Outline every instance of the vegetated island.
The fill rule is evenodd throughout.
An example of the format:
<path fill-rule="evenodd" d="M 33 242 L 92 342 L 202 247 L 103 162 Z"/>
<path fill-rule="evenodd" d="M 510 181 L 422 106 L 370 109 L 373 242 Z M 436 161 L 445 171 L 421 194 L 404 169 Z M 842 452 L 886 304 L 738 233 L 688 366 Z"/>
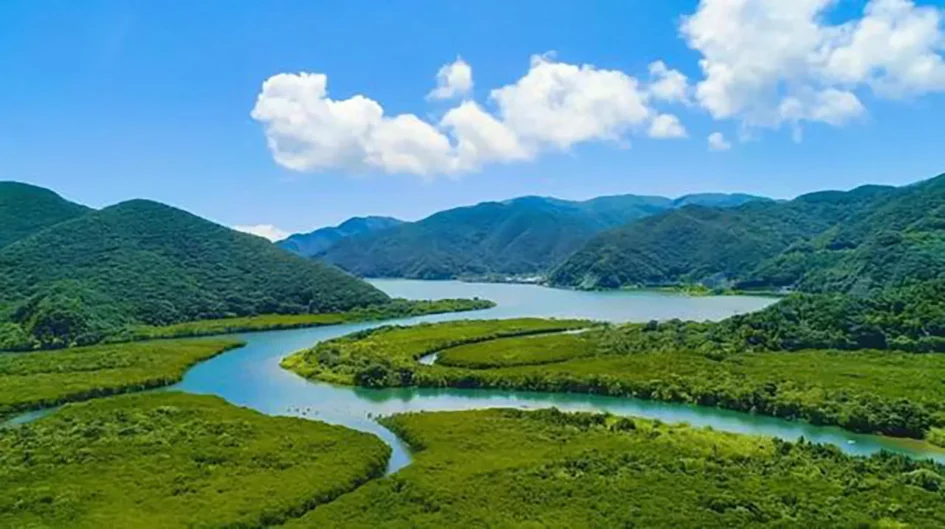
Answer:
<path fill-rule="evenodd" d="M 107 338 L 106 341 L 115 342 L 187 337 L 206 336 L 244 332 L 279 330 L 334 325 L 348 323 L 408 318 L 436 314 L 485 310 L 496 306 L 495 302 L 478 298 L 465 299 L 413 300 L 396 298 L 387 303 L 357 308 L 344 312 L 313 314 L 276 314 L 194 321 L 164 326 L 139 326 L 130 328 Z"/>
<path fill-rule="evenodd" d="M 98 345 L 58 351 L 46 351 L 0 354 L 0 421 L 16 413 L 53 406 L 65 403 L 167 386 L 180 380 L 188 368 L 201 361 L 242 345 L 241 341 L 233 339 L 214 339 L 210 340 L 173 340 L 114 345 Z"/>
<path fill-rule="evenodd" d="M 99 399 L 86 403 L 68 405 L 51 415 L 15 428 L 0 428 L 0 527 L 67 527 L 80 529 L 119 528 L 236 527 L 250 529 L 274 526 L 333 500 L 384 473 L 391 449 L 373 435 L 305 419 L 266 416 L 254 411 L 229 405 L 217 397 L 159 392 Z"/>
<path fill-rule="evenodd" d="M 720 432 L 645 420 L 590 414 L 566 414 L 553 409 L 527 412 L 506 409 L 395 415 L 381 421 L 412 446 L 415 462 L 396 474 L 379 479 L 287 523 L 286 529 L 341 527 L 347 528 L 536 527 L 584 528 L 597 527 L 655 528 L 660 527 L 694 528 L 717 527 L 770 528 L 805 527 L 928 528 L 945 526 L 945 511 L 942 507 L 945 466 L 882 452 L 867 458 L 844 455 L 835 447 Z"/>
<path fill-rule="evenodd" d="M 931 326 L 945 320 L 945 283 L 930 283 L 877 298 L 862 299 L 839 295 L 795 295 L 756 313 L 736 316 L 716 323 L 669 321 L 592 327 L 579 334 L 557 333 L 534 337 L 518 337 L 525 329 L 564 330 L 590 326 L 589 322 L 563 322 L 552 320 L 508 320 L 451 322 L 402 328 L 379 328 L 324 342 L 284 359 L 283 366 L 311 379 L 373 387 L 408 386 L 511 389 L 556 392 L 579 392 L 693 403 L 843 427 L 855 431 L 923 439 L 945 447 L 945 354 L 920 352 L 941 350 L 943 328 L 928 336 Z M 437 363 L 425 366 L 416 360 L 435 352 L 439 354 Z"/>

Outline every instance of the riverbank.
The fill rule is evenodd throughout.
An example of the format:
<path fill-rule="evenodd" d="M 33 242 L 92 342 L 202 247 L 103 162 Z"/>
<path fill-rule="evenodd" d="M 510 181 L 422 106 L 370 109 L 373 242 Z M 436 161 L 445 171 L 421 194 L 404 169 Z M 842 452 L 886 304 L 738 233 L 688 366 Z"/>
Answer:
<path fill-rule="evenodd" d="M 816 425 L 837 425 L 851 431 L 936 440 L 943 425 L 945 391 L 940 382 L 945 376 L 945 355 L 922 355 L 889 351 L 839 351 L 751 352 L 718 356 L 712 351 L 705 354 L 680 348 L 661 350 L 644 344 L 625 352 L 609 343 L 623 335 L 605 330 L 528 339 L 512 338 L 526 334 L 519 319 L 446 323 L 405 328 L 381 328 L 327 341 L 283 359 L 282 366 L 309 379 L 368 387 L 447 387 L 537 391 L 557 393 L 587 393 L 688 403 L 806 421 Z M 554 320 L 543 320 L 546 332 L 568 330 Z M 440 361 L 430 366 L 418 361 L 431 353 L 438 353 Z M 529 320 L 528 326 L 542 329 L 542 320 Z M 572 329 L 589 323 L 573 322 Z"/>

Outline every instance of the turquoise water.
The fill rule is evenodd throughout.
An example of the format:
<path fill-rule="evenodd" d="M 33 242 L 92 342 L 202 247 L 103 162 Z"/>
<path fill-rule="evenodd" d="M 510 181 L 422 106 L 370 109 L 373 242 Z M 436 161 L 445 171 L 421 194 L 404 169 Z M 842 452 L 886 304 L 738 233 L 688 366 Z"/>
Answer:
<path fill-rule="evenodd" d="M 496 308 L 472 313 L 439 315 L 380 323 L 365 323 L 240 335 L 248 345 L 195 366 L 174 389 L 196 393 L 218 395 L 232 403 L 273 415 L 297 416 L 338 424 L 378 435 L 394 448 L 388 471 L 394 472 L 410 462 L 409 451 L 393 434 L 374 421 L 376 416 L 413 411 L 442 411 L 497 407 L 532 409 L 554 406 L 566 411 L 598 411 L 707 426 L 726 431 L 794 439 L 804 437 L 812 441 L 835 444 L 850 454 L 869 454 L 885 448 L 918 457 L 933 457 L 945 462 L 941 453 L 919 442 L 851 433 L 835 427 L 822 427 L 732 411 L 688 405 L 590 395 L 451 389 L 394 389 L 376 390 L 338 386 L 308 381 L 279 367 L 280 358 L 317 342 L 383 324 L 443 321 L 464 318 L 505 318 L 525 316 L 581 317 L 612 321 L 644 321 L 677 317 L 696 320 L 719 319 L 738 313 L 757 310 L 772 303 L 772 299 L 733 296 L 719 297 L 690 297 L 649 292 L 577 292 L 522 285 L 394 280 L 377 280 L 372 283 L 394 296 L 421 299 L 480 296 L 500 303 Z"/>

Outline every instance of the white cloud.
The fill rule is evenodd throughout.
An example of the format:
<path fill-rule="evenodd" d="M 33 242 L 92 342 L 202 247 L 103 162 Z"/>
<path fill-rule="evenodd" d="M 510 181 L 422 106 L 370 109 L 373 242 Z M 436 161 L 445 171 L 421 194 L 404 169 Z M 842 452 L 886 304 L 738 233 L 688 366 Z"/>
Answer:
<path fill-rule="evenodd" d="M 632 132 L 647 132 L 656 137 L 678 137 L 686 135 L 677 117 L 659 114 L 649 106 L 649 95 L 636 79 L 620 71 L 558 62 L 547 55 L 533 57 L 528 72 L 514 83 L 490 91 L 491 112 L 469 99 L 448 110 L 438 122 L 430 122 L 411 114 L 387 116 L 379 103 L 360 94 L 341 100 L 332 99 L 327 92 L 327 75 L 315 73 L 278 74 L 265 81 L 250 116 L 264 125 L 267 142 L 276 162 L 294 171 L 320 171 L 334 169 L 357 172 L 378 171 L 429 176 L 472 171 L 490 163 L 505 163 L 532 159 L 548 150 L 566 150 L 577 144 L 590 141 L 610 141 L 621 145 Z M 464 81 L 454 81 L 451 72 L 460 60 L 440 71 L 442 93 L 458 94 Z"/>
<path fill-rule="evenodd" d="M 715 151 L 725 151 L 730 150 L 732 146 L 731 143 L 727 141 L 723 134 L 719 132 L 712 132 L 708 137 L 708 145 L 710 150 Z"/>
<path fill-rule="evenodd" d="M 676 116 L 669 114 L 660 114 L 654 118 L 649 127 L 648 135 L 653 138 L 663 139 L 678 138 L 683 138 L 687 137 L 687 132 Z"/>
<path fill-rule="evenodd" d="M 647 88 L 652 97 L 659 100 L 670 102 L 689 102 L 689 97 L 690 89 L 687 77 L 677 70 L 669 69 L 663 61 L 657 61 L 649 64 L 649 72 L 651 77 L 651 81 Z"/>
<path fill-rule="evenodd" d="M 866 113 L 857 91 L 869 88 L 880 97 L 895 98 L 945 90 L 945 63 L 940 52 L 945 48 L 945 30 L 942 26 L 943 11 L 937 8 L 916 6 L 911 0 L 870 0 L 860 18 L 838 24 L 827 24 L 828 9 L 836 5 L 838 0 L 701 0 L 696 12 L 683 20 L 681 31 L 689 46 L 702 54 L 700 66 L 705 78 L 696 85 L 696 100 L 717 119 L 736 118 L 748 127 L 778 127 L 786 123 L 798 128 L 801 122 L 819 122 L 840 126 Z"/>
<path fill-rule="evenodd" d="M 450 99 L 467 95 L 472 91 L 473 85 L 472 70 L 471 66 L 462 59 L 458 57 L 454 62 L 441 67 L 436 76 L 437 85 L 435 89 L 430 92 L 427 97 L 431 99 Z"/>
<path fill-rule="evenodd" d="M 489 96 L 497 104 L 500 120 L 518 135 L 521 141 L 536 148 L 549 147 L 564 150 L 577 143 L 590 140 L 606 140 L 617 141 L 632 128 L 646 122 L 651 115 L 646 96 L 636 79 L 620 71 L 598 69 L 591 65 L 575 65 L 557 62 L 548 56 L 536 56 L 532 57 L 529 72 L 514 84 L 493 90 Z"/>
<path fill-rule="evenodd" d="M 282 240 L 288 237 L 291 234 L 272 225 L 264 224 L 258 225 L 243 225 L 233 226 L 233 229 L 238 231 L 263 237 L 271 241 L 277 241 Z"/>

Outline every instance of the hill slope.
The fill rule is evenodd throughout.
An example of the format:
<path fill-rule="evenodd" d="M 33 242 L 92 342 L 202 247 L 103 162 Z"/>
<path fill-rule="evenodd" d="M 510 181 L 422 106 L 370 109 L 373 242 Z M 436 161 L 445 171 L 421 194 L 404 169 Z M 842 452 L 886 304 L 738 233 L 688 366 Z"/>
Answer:
<path fill-rule="evenodd" d="M 502 202 L 488 202 L 439 212 L 418 222 L 406 224 L 382 232 L 345 239 L 327 250 L 321 257 L 355 274 L 370 277 L 398 277 L 437 279 L 494 274 L 531 274 L 543 272 L 576 250 L 597 233 L 633 220 L 652 215 L 674 207 L 673 201 L 663 197 L 624 195 L 603 197 L 581 202 L 576 202 L 543 197 L 523 197 Z M 758 199 L 754 197 L 731 198 L 735 202 Z M 711 201 L 719 200 L 718 196 L 711 195 Z M 700 198 L 693 196 L 692 200 L 698 202 Z"/>
<path fill-rule="evenodd" d="M 881 186 L 866 186 L 847 192 L 822 192 L 805 195 L 788 202 L 752 202 L 733 208 L 724 209 L 690 206 L 643 219 L 600 234 L 555 269 L 549 280 L 556 285 L 589 288 L 613 288 L 638 285 L 660 285 L 693 282 L 724 284 L 747 277 L 761 262 L 779 255 L 793 244 L 810 239 L 839 224 L 864 215 L 884 199 L 895 194 L 897 189 Z"/>
<path fill-rule="evenodd" d="M 387 296 L 370 285 L 332 267 L 287 253 L 261 238 L 233 231 L 178 209 L 150 201 L 136 200 L 115 205 L 54 226 L 0 250 L 0 321 L 11 320 L 46 346 L 93 342 L 110 329 L 127 324 L 166 324 L 199 319 L 266 313 L 328 312 L 388 301 Z"/>
<path fill-rule="evenodd" d="M 863 293 L 878 288 L 895 287 L 910 283 L 945 278 L 945 174 L 941 176 L 887 193 L 863 214 L 837 225 L 810 241 L 792 246 L 780 255 L 761 264 L 743 283 L 749 286 L 793 286 L 805 291 L 820 292 L 846 292 Z"/>
<path fill-rule="evenodd" d="M 90 212 L 91 209 L 66 200 L 50 190 L 18 182 L 0 182 L 0 248 L 48 227 Z"/>
<path fill-rule="evenodd" d="M 354 236 L 385 230 L 403 224 L 401 220 L 389 217 L 374 216 L 354 217 L 337 226 L 323 228 L 307 233 L 294 234 L 283 240 L 276 243 L 279 247 L 300 255 L 310 257 L 322 253 L 342 239 Z"/>

